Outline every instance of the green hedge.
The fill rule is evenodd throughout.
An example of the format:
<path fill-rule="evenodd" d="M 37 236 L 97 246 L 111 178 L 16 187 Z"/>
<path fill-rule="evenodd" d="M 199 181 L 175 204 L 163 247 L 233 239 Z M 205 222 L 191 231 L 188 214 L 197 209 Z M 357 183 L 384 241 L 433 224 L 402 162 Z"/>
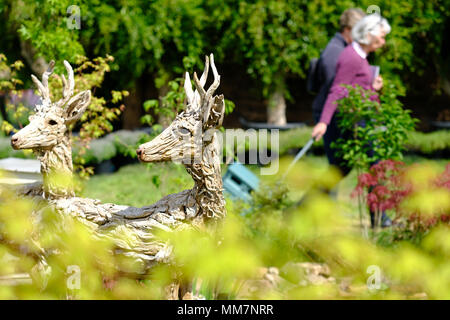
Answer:
<path fill-rule="evenodd" d="M 85 165 L 94 165 L 113 158 L 119 155 L 130 156 L 130 153 L 134 153 L 139 144 L 149 140 L 153 137 L 141 131 L 135 131 L 119 130 L 98 139 L 92 140 L 88 148 L 82 157 L 85 161 Z M 13 150 L 10 144 L 10 137 L 0 137 L 0 159 L 9 157 L 28 158 L 34 158 L 33 154 L 29 151 Z M 80 148 L 75 142 L 73 145 L 73 156 L 77 156 L 79 152 Z"/>
<path fill-rule="evenodd" d="M 83 156 L 87 165 L 94 165 L 113 158 L 119 155 L 126 156 L 132 156 L 139 144 L 150 140 L 153 137 L 140 131 L 135 131 L 119 130 L 99 139 L 94 140 L 90 143 L 90 147 Z M 441 130 L 429 133 L 411 132 L 407 144 L 407 150 L 414 153 L 418 153 L 426 155 L 431 155 L 435 153 L 450 152 L 450 130 Z M 279 156 L 286 155 L 289 150 L 302 148 L 311 137 L 311 127 L 301 128 L 279 132 Z M 32 158 L 33 156 L 30 152 L 18 151 L 12 149 L 10 145 L 10 137 L 0 137 L 0 158 L 12 157 L 27 158 Z M 314 148 L 321 149 L 323 144 L 322 141 L 314 143 Z M 74 155 L 78 155 L 79 147 L 74 144 L 73 151 Z M 249 146 L 243 147 L 248 150 Z"/>
<path fill-rule="evenodd" d="M 438 152 L 448 152 L 450 149 L 450 130 L 440 130 L 429 133 L 415 132 L 410 132 L 407 144 L 407 148 L 409 151 L 416 152 L 424 154 L 432 154 Z"/>
<path fill-rule="evenodd" d="M 141 131 L 134 131 L 120 130 L 109 134 L 102 138 L 91 141 L 89 147 L 83 157 L 87 165 L 93 165 L 101 163 L 103 161 L 111 159 L 118 155 L 127 156 L 133 156 L 139 144 L 140 144 L 151 139 L 151 136 Z M 74 145 L 73 150 L 74 156 L 78 155 L 79 149 L 78 145 Z"/>
<path fill-rule="evenodd" d="M 408 152 L 419 153 L 427 155 L 431 155 L 435 153 L 448 152 L 450 151 L 450 130 L 441 130 L 428 133 L 418 132 L 409 132 L 408 139 L 406 146 Z M 297 129 L 281 132 L 280 133 L 280 155 L 285 154 L 288 149 L 295 148 L 302 148 L 311 136 L 312 127 L 306 127 L 308 128 Z M 313 145 L 319 147 L 321 147 L 323 139 L 322 141 Z"/>
<path fill-rule="evenodd" d="M 450 152 L 450 130 L 440 130 L 429 133 L 415 132 L 409 132 L 407 144 L 406 143 L 407 152 L 417 153 L 430 156 L 437 153 L 440 154 Z M 302 148 L 311 137 L 312 127 L 306 127 L 284 131 L 279 131 L 279 148 L 278 152 L 280 156 L 287 154 L 289 150 Z M 313 148 L 320 149 L 323 147 L 323 140 L 314 143 Z M 241 146 L 247 150 L 248 150 L 250 146 Z"/>

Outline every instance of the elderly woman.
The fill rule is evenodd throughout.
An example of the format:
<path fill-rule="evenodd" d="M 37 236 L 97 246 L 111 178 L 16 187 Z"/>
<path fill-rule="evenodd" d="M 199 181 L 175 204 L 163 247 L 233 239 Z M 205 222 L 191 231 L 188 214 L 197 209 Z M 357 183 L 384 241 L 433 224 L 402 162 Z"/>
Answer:
<path fill-rule="evenodd" d="M 338 59 L 336 70 L 336 75 L 330 89 L 318 123 L 313 129 L 312 136 L 319 140 L 324 136 L 324 146 L 327 151 L 331 150 L 330 145 L 340 137 L 346 138 L 341 131 L 335 118 L 335 113 L 337 106 L 337 101 L 342 98 L 347 94 L 347 90 L 341 85 L 359 85 L 365 89 L 371 89 L 375 91 L 379 91 L 383 85 L 382 77 L 378 75 L 375 79 L 372 71 L 367 60 L 367 55 L 382 47 L 385 43 L 385 36 L 389 33 L 391 29 L 386 19 L 377 14 L 371 14 L 363 18 L 356 23 L 352 30 L 352 34 L 353 42 L 343 50 Z M 343 163 L 337 156 L 334 151 L 327 152 L 329 163 L 338 167 L 345 176 L 351 169 Z"/>
<path fill-rule="evenodd" d="M 377 14 L 372 14 L 367 16 L 362 19 L 353 27 L 352 32 L 353 42 L 343 50 L 339 57 L 336 69 L 336 75 L 328 95 L 318 124 L 314 127 L 312 136 L 319 140 L 326 132 L 336 110 L 338 100 L 345 96 L 346 90 L 342 86 L 343 84 L 352 85 L 359 85 L 365 89 L 372 89 L 379 92 L 383 85 L 382 76 L 373 79 L 372 72 L 367 60 L 367 56 L 370 52 L 374 52 L 385 44 L 385 37 L 390 31 L 390 27 L 387 21 Z"/>

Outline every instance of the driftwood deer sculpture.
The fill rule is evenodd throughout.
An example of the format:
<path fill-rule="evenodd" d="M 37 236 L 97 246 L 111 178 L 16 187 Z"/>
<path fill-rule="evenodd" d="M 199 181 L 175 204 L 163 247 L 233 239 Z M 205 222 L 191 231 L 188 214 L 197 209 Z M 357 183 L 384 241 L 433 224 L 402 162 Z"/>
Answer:
<path fill-rule="evenodd" d="M 151 141 L 140 146 L 137 151 L 139 159 L 144 162 L 150 162 L 173 161 L 182 162 L 193 179 L 195 184 L 193 189 L 187 190 L 180 194 L 183 198 L 182 205 L 177 208 L 177 214 L 192 219 L 215 219 L 222 218 L 225 214 L 225 203 L 223 195 L 218 143 L 215 130 L 222 124 L 225 108 L 223 95 L 212 97 L 220 82 L 220 78 L 213 60 L 213 55 L 206 57 L 204 72 L 199 80 L 194 72 L 195 93 L 193 90 L 189 76 L 186 72 L 185 89 L 187 100 L 187 108 L 177 116 L 170 126 L 163 131 L 160 135 Z M 203 88 L 207 79 L 210 62 L 214 77 L 214 81 L 207 91 Z"/>
<path fill-rule="evenodd" d="M 63 61 L 68 74 L 68 82 L 62 74 L 63 86 L 63 97 L 55 103 L 51 102 L 48 80 L 53 71 L 55 61 L 51 61 L 48 69 L 43 75 L 41 83 L 33 74 L 32 79 L 37 87 L 43 102 L 35 107 L 35 114 L 29 118 L 29 124 L 11 137 L 11 144 L 14 149 L 32 149 L 40 161 L 44 184 L 44 198 L 50 199 L 51 198 L 70 197 L 74 195 L 73 189 L 70 183 L 73 171 L 71 142 L 69 126 L 73 123 L 80 119 L 90 102 L 91 94 L 89 90 L 81 92 L 73 96 L 75 83 L 73 69 L 67 61 Z M 67 183 L 57 183 L 65 180 Z M 56 176 L 60 178 L 55 179 Z"/>
<path fill-rule="evenodd" d="M 152 236 L 156 229 L 171 231 L 193 225 L 202 227 L 207 220 L 216 220 L 225 216 L 225 203 L 223 195 L 218 143 L 214 129 L 222 124 L 225 106 L 223 95 L 212 97 L 221 82 L 212 55 L 205 62 L 205 68 L 200 81 L 194 73 L 195 93 L 189 76 L 186 72 L 185 88 L 187 99 L 187 108 L 176 117 L 172 124 L 153 140 L 140 146 L 137 152 L 139 159 L 144 162 L 178 161 L 183 163 L 195 182 L 194 188 L 166 196 L 154 204 L 138 208 L 114 204 L 104 204 L 94 199 L 75 197 L 70 185 L 55 185 L 51 175 L 72 176 L 72 168 L 69 124 L 79 119 L 89 103 L 90 91 L 81 92 L 72 98 L 74 87 L 73 71 L 68 63 L 64 61 L 69 77 L 69 84 L 62 76 L 64 88 L 62 101 L 51 103 L 48 85 L 48 78 L 53 70 L 53 61 L 43 76 L 42 82 L 33 76 L 34 81 L 42 97 L 43 104 L 36 106 L 36 114 L 30 118 L 30 123 L 12 137 L 11 144 L 16 149 L 32 149 L 39 157 L 44 178 L 44 196 L 55 209 L 62 213 L 76 217 L 93 229 L 94 233 L 111 239 L 117 245 L 117 252 L 135 258 L 142 265 L 144 273 L 157 262 L 167 261 L 171 247 Z M 210 65 L 214 75 L 214 81 L 208 90 L 204 89 Z M 121 235 L 124 231 L 130 237 L 128 242 Z"/>

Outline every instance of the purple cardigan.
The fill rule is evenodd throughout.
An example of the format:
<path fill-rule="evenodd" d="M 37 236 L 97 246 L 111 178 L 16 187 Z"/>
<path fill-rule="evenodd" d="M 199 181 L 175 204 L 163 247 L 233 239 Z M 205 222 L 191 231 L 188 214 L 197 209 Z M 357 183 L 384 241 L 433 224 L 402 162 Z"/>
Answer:
<path fill-rule="evenodd" d="M 359 85 L 366 90 L 371 89 L 373 90 L 372 83 L 372 74 L 368 61 L 360 56 L 351 45 L 348 45 L 339 56 L 336 68 L 336 75 L 328 95 L 321 115 L 320 122 L 325 122 L 328 126 L 337 108 L 337 100 L 343 98 L 347 93 L 347 89 L 341 86 L 342 84 L 355 85 Z"/>

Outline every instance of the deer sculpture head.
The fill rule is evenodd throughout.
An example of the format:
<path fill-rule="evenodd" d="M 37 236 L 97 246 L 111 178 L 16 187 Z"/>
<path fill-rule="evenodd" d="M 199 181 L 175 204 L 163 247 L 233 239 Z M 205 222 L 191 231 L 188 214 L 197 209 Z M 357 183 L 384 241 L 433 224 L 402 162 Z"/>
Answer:
<path fill-rule="evenodd" d="M 73 196 L 73 189 L 66 184 L 72 179 L 72 157 L 70 137 L 70 125 L 80 119 L 90 102 L 91 94 L 89 90 L 83 91 L 74 96 L 74 72 L 68 61 L 63 61 L 68 74 L 68 80 L 62 74 L 63 89 L 62 98 L 56 102 L 51 102 L 48 80 L 53 71 L 55 61 L 51 61 L 47 70 L 42 77 L 42 82 L 37 79 L 34 75 L 30 76 L 37 87 L 41 97 L 41 104 L 35 106 L 35 114 L 29 117 L 29 124 L 11 137 L 11 144 L 14 149 L 32 149 L 38 157 L 41 162 L 41 170 L 44 180 L 44 197 L 48 198 L 55 197 L 60 197 Z"/>
<path fill-rule="evenodd" d="M 222 183 L 218 145 L 215 130 L 222 124 L 225 108 L 223 95 L 213 96 L 220 83 L 220 77 L 214 63 L 214 58 L 212 54 L 206 58 L 205 67 L 202 75 L 199 81 L 196 72 L 194 76 L 195 92 L 193 91 L 191 81 L 187 72 L 184 85 L 186 96 L 186 109 L 176 116 L 175 120 L 159 135 L 151 141 L 141 145 L 137 150 L 138 158 L 143 162 L 158 162 L 169 161 L 182 162 L 193 179 L 195 183 L 193 191 L 198 207 L 198 213 L 210 218 L 219 218 L 225 215 L 224 199 L 222 192 Z M 214 77 L 214 81 L 206 91 L 204 87 L 208 76 L 209 67 L 211 67 Z"/>

